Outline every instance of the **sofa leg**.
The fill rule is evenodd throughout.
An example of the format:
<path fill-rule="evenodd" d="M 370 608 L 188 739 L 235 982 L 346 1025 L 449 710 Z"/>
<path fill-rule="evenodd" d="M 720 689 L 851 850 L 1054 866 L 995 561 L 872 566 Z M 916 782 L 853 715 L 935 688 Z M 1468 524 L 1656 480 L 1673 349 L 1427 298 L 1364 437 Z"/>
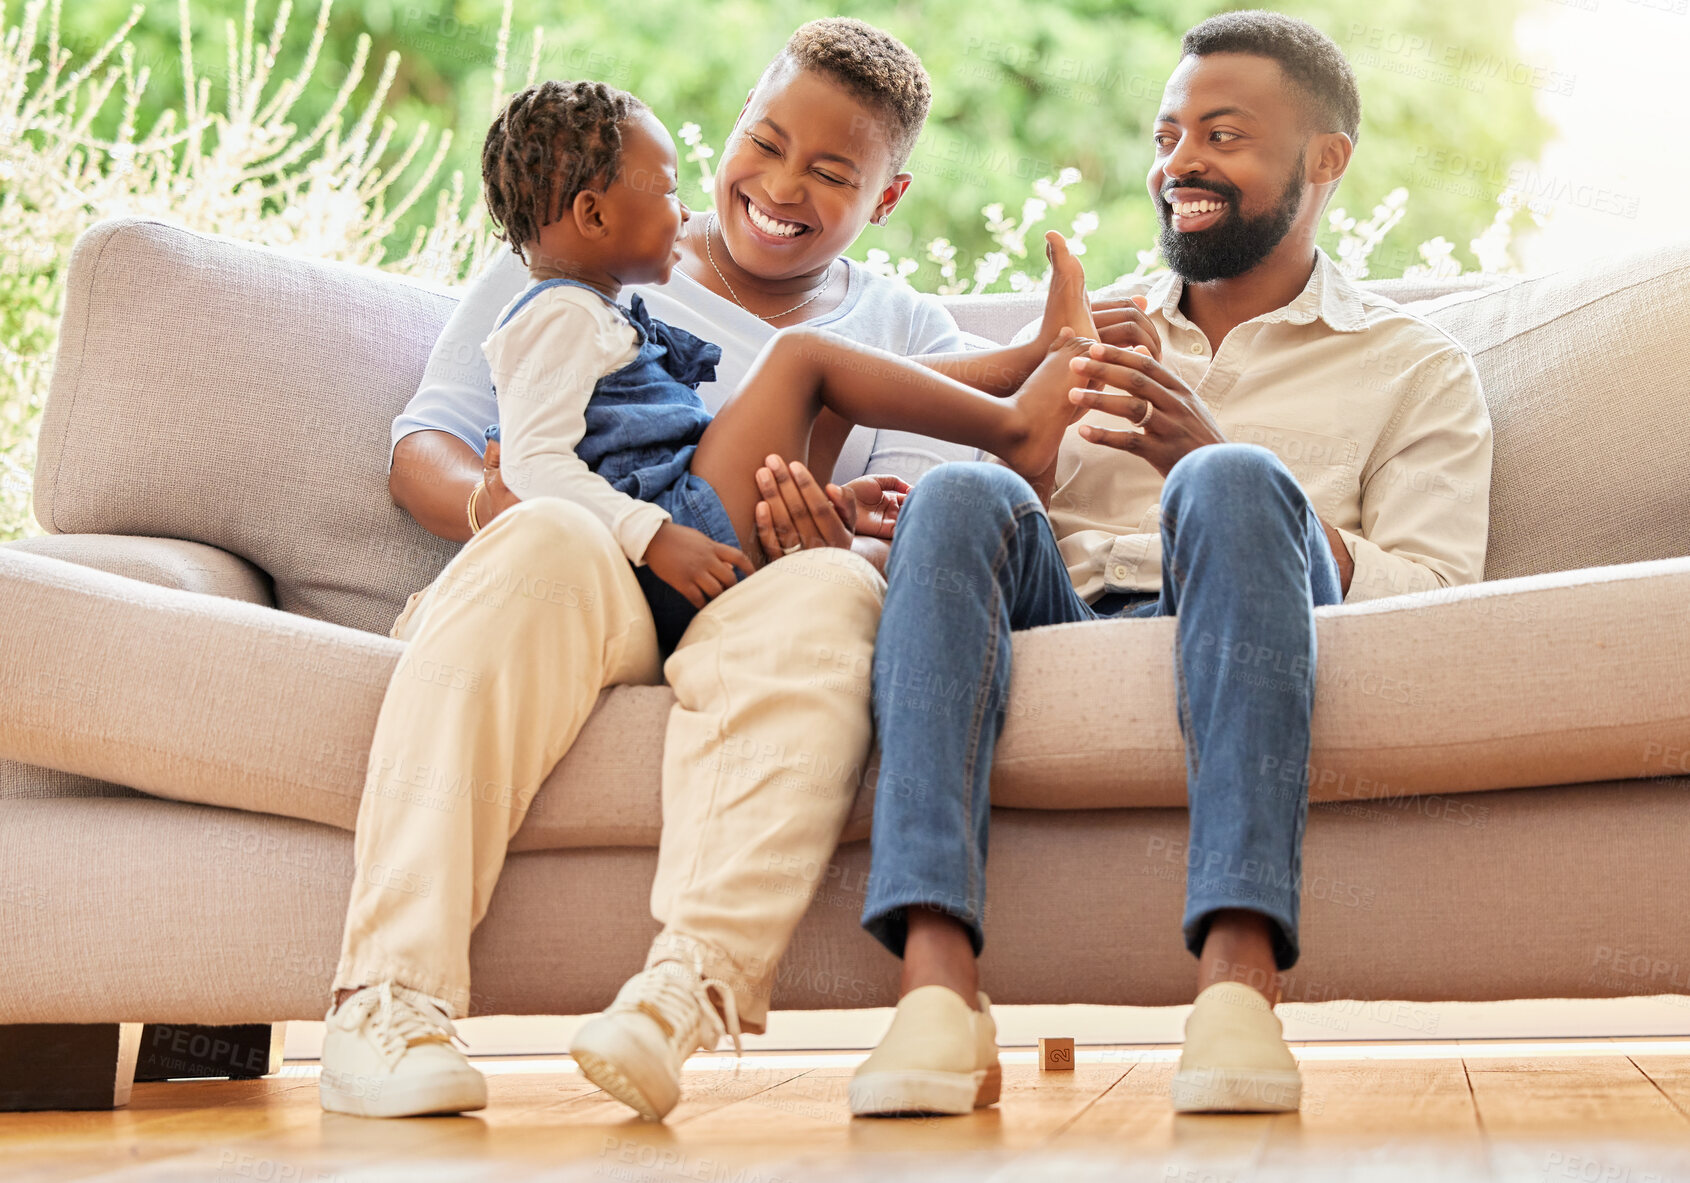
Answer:
<path fill-rule="evenodd" d="M 134 1080 L 144 1082 L 193 1077 L 225 1077 L 231 1079 L 253 1079 L 277 1072 L 281 1066 L 286 1023 L 215 1026 L 175 1024 L 146 1024 L 142 1032 Z"/>
<path fill-rule="evenodd" d="M 0 1025 L 0 1111 L 115 1109 L 129 1102 L 141 1036 L 140 1023 L 108 1024 L 30 1024 Z"/>

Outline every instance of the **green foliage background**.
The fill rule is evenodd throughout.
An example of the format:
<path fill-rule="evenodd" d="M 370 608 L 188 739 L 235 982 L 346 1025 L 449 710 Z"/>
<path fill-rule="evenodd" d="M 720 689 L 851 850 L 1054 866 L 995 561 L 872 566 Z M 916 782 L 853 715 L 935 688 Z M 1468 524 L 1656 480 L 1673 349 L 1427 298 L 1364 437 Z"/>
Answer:
<path fill-rule="evenodd" d="M 923 259 L 927 241 L 943 234 L 968 261 L 994 248 L 978 211 L 994 200 L 1017 212 L 1035 180 L 1072 164 L 1084 174 L 1050 222 L 1062 229 L 1076 211 L 1097 210 L 1103 225 L 1089 240 L 1088 271 L 1100 282 L 1135 267 L 1137 252 L 1154 243 L 1154 217 L 1144 192 L 1151 120 L 1184 29 L 1230 4 L 1196 0 L 846 0 L 833 8 L 807 0 L 653 0 L 619 5 L 516 0 L 507 85 L 524 80 L 535 26 L 545 28 L 541 76 L 601 78 L 639 93 L 673 129 L 690 120 L 702 125 L 707 142 L 719 146 L 762 67 L 798 23 L 823 15 L 855 15 L 900 35 L 922 56 L 936 84 L 932 118 L 910 166 L 918 179 L 889 228 L 866 232 L 852 252 L 860 257 L 872 246 Z M 1465 244 L 1490 223 L 1507 165 L 1535 160 L 1551 130 L 1536 110 L 1534 86 L 1555 85 L 1520 59 L 1512 32 L 1524 0 L 1454 5 L 1411 0 L 1286 0 L 1273 6 L 1325 28 L 1356 62 L 1365 118 L 1359 152 L 1336 202 L 1361 217 L 1399 184 L 1411 191 L 1407 217 L 1373 256 L 1373 276 L 1392 276 L 1417 260 L 1413 246 L 1440 234 L 1458 244 L 1457 259 L 1471 260 Z M 335 7 L 315 84 L 297 108 L 303 127 L 328 107 L 363 32 L 374 38 L 365 94 L 389 49 L 403 56 L 387 108 L 406 133 L 422 119 L 457 132 L 447 171 L 459 167 L 478 191 L 478 149 L 488 118 L 501 0 L 344 0 Z M 175 0 L 145 0 L 145 16 L 130 39 L 154 77 L 137 123 L 144 130 L 162 108 L 182 104 Z M 247 0 L 194 0 L 189 7 L 200 74 L 222 75 L 226 20 L 240 22 Z M 81 61 L 125 18 L 132 0 L 67 0 L 62 35 Z M 319 0 L 297 0 L 277 72 L 294 69 L 307 43 Z M 389 245 L 400 254 L 433 204 L 421 201 Z M 257 0 L 259 36 L 266 34 L 278 0 Z M 921 287 L 934 279 L 930 264 L 914 280 Z"/>

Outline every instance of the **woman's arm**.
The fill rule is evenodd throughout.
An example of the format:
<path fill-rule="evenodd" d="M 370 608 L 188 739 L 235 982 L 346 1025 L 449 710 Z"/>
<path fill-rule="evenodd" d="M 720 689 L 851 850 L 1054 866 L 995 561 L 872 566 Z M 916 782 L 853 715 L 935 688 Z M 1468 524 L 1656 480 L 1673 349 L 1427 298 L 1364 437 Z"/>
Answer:
<path fill-rule="evenodd" d="M 489 444 L 485 459 L 460 438 L 445 431 L 423 430 L 407 434 L 395 445 L 389 483 L 391 498 L 432 533 L 452 541 L 468 541 L 470 534 L 467 512 L 469 495 L 480 481 L 485 481 L 485 490 L 477 499 L 477 520 L 483 528 L 502 512 L 520 501 L 504 484 L 499 468 L 498 443 Z"/>
<path fill-rule="evenodd" d="M 430 354 L 418 391 L 394 422 L 389 487 L 393 500 L 433 533 L 453 541 L 466 541 L 470 534 L 466 510 L 470 492 L 483 474 L 481 452 L 484 429 L 498 419 L 489 369 L 480 345 L 495 327 L 499 313 L 529 280 L 526 268 L 515 255 L 505 251 L 483 270 L 464 292 Z M 489 468 L 488 492 L 477 498 L 478 520 L 483 526 L 515 501 L 498 479 L 496 461 Z"/>
<path fill-rule="evenodd" d="M 392 500 L 432 533 L 452 541 L 466 541 L 471 535 L 466 511 L 469 495 L 483 477 L 483 459 L 464 441 L 445 431 L 423 430 L 404 435 L 394 447 L 389 487 Z"/>

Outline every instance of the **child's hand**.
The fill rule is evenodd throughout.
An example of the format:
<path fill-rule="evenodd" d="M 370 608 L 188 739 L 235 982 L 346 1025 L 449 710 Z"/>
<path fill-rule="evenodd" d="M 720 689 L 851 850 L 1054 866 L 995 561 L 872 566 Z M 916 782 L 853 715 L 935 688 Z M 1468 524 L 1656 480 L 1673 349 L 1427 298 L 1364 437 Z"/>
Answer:
<path fill-rule="evenodd" d="M 734 566 L 750 572 L 754 566 L 739 549 L 719 543 L 699 530 L 666 521 L 652 537 L 644 553 L 644 561 L 654 574 L 685 597 L 696 608 L 702 609 L 706 603 L 737 582 Z"/>
<path fill-rule="evenodd" d="M 908 483 L 895 476 L 866 475 L 851 481 L 842 487 L 829 484 L 827 491 L 847 526 L 855 535 L 892 540 L 896 520 L 903 501 L 910 489 Z"/>

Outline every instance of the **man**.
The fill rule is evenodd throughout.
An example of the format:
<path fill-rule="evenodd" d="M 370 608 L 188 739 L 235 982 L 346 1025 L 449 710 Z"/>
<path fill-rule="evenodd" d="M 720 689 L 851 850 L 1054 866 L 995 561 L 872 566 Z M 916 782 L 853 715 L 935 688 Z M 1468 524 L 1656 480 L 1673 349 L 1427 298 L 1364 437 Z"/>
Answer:
<path fill-rule="evenodd" d="M 1111 617 L 1177 616 L 1179 707 L 1187 754 L 1191 831 L 1184 938 L 1198 960 L 1198 991 L 1172 1096 L 1178 1111 L 1285 1111 L 1298 1107 L 1301 1081 L 1274 1014 L 1277 974 L 1295 964 L 1315 651 L 1313 608 L 1479 580 L 1486 541 L 1492 431 L 1471 359 L 1439 330 L 1349 283 L 1314 245 L 1322 213 L 1351 159 L 1361 112 L 1353 74 L 1336 45 L 1309 25 L 1274 13 L 1225 13 L 1190 30 L 1157 117 L 1149 182 L 1170 274 L 1125 290 L 1146 295 L 1148 316 L 1136 348 L 1100 344 L 1073 362 L 1081 418 L 1040 488 L 995 465 L 947 464 L 926 475 L 901 508 L 872 671 L 883 786 L 919 777 L 927 794 L 879 793 L 864 927 L 903 960 L 902 996 L 889 1033 L 852 1080 L 852 1113 L 964 1112 L 997 1099 L 996 1033 L 978 983 L 992 751 L 1004 721 L 1014 629 Z M 1252 655 L 1273 652 L 1277 679 L 1254 677 Z M 925 691 L 931 685 L 974 686 L 966 701 Z M 1267 770 L 1303 769 L 1294 787 Z M 1426 494 L 1442 487 L 1472 492 L 1459 500 Z"/>

